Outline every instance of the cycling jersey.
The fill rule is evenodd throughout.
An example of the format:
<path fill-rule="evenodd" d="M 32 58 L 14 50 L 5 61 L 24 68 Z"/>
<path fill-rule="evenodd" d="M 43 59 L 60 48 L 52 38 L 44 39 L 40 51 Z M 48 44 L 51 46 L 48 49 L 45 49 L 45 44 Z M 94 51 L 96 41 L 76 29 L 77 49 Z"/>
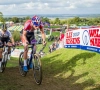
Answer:
<path fill-rule="evenodd" d="M 12 36 L 11 32 L 8 30 L 5 32 L 4 33 L 1 29 L 0 32 L 0 40 L 3 42 L 8 42 L 8 41 Z"/>
<path fill-rule="evenodd" d="M 32 20 L 27 20 L 24 25 L 24 27 L 22 31 L 19 33 L 23 33 L 23 30 L 27 31 L 26 37 L 29 43 L 30 43 L 32 39 L 35 39 L 34 30 L 36 29 L 33 30 L 32 26 L 33 28 L 32 24 L 33 26 Z M 43 27 L 43 23 L 41 21 L 40 24 L 39 29 L 42 29 Z M 24 46 L 25 42 L 26 43 L 24 39 L 23 38 L 22 36 L 21 38 Z M 31 30 L 32 28 L 32 32 Z"/>
<path fill-rule="evenodd" d="M 0 31 L 0 40 L 4 45 L 5 41 L 7 43 L 10 39 L 12 36 L 12 35 L 8 29 L 6 32 L 3 32 L 1 29 Z M 0 48 L 2 47 L 4 46 L 0 46 Z"/>
<path fill-rule="evenodd" d="M 7 31 L 3 34 L 3 32 L 4 31 L 0 30 L 0 37 L 6 37 L 4 38 L 8 37 L 12 37 L 12 35 L 10 31 L 9 30 L 5 30 Z"/>
<path fill-rule="evenodd" d="M 24 30 L 29 31 L 31 30 L 32 26 L 32 20 L 27 20 L 24 25 Z M 41 21 L 40 24 L 39 28 L 42 29 L 43 27 L 43 23 Z"/>

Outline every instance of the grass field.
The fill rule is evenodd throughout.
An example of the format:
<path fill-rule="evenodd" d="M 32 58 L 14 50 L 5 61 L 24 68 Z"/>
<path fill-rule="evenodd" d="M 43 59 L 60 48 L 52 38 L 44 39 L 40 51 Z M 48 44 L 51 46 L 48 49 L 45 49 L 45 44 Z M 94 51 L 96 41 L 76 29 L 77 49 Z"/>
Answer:
<path fill-rule="evenodd" d="M 41 85 L 36 85 L 35 81 L 34 80 L 32 70 L 29 71 L 26 77 L 22 77 L 19 72 L 18 63 L 18 58 L 11 57 L 11 59 L 12 60 L 8 61 L 7 66 L 4 73 L 0 73 L 0 90 L 100 90 L 100 54 L 93 52 L 76 49 L 69 49 L 65 48 L 59 49 L 51 53 L 48 52 L 49 48 L 48 48 L 50 44 L 52 44 L 53 41 L 49 42 L 47 42 L 46 49 L 45 47 L 44 52 L 46 52 L 46 56 L 45 56 L 42 58 L 41 59 L 42 62 L 43 80 Z M 42 46 L 40 43 L 38 46 L 37 44 L 37 49 L 40 50 Z M 53 33 L 54 36 L 58 35 L 59 37 L 59 32 L 57 32 Z M 24 47 L 19 47 L 22 48 Z"/>
<path fill-rule="evenodd" d="M 43 72 L 43 81 L 41 85 L 40 86 L 36 85 L 36 84 L 33 78 L 32 74 L 32 70 L 29 71 L 26 77 L 22 77 L 19 72 L 18 65 L 18 58 L 13 58 L 13 56 L 9 62 L 8 60 L 7 67 L 4 73 L 0 73 L 0 90 L 100 90 L 100 56 L 98 53 L 87 51 L 76 49 L 68 49 L 64 48 L 55 51 L 50 54 L 49 53 L 45 56 L 42 59 L 41 57 Z"/>

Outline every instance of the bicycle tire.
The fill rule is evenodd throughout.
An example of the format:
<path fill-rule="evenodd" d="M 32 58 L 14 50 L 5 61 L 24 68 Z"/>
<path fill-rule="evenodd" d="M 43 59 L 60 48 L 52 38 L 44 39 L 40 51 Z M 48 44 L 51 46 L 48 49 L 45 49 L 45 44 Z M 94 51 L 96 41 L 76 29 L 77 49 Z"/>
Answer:
<path fill-rule="evenodd" d="M 33 63 L 33 73 L 36 84 L 40 85 L 42 81 L 42 68 L 41 61 L 39 55 L 40 54 L 34 54 Z"/>
<path fill-rule="evenodd" d="M 8 53 L 6 52 L 4 54 L 4 58 L 5 64 L 6 66 L 8 59 Z"/>
<path fill-rule="evenodd" d="M 27 72 L 23 71 L 23 67 L 24 63 L 23 54 L 25 52 L 21 52 L 19 56 L 19 71 L 22 76 L 26 76 Z"/>
<path fill-rule="evenodd" d="M 8 54 L 6 51 L 3 55 L 1 67 L 1 72 L 3 73 L 6 67 Z"/>

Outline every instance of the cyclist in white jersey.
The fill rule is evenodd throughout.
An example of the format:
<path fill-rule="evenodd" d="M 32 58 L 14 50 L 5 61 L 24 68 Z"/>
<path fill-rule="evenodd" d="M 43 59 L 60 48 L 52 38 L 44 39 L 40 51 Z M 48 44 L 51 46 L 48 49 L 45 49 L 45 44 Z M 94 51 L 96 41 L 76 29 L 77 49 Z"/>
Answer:
<path fill-rule="evenodd" d="M 8 45 L 15 45 L 15 43 L 11 33 L 8 29 L 7 31 L 7 26 L 8 25 L 4 24 L 1 26 L 0 33 L 0 66 L 1 68 L 2 59 L 2 55 L 3 49 L 2 49 L 5 43 Z M 10 56 L 11 52 L 11 48 L 9 46 L 8 51 L 8 56 Z M 11 41 L 13 43 L 8 42 Z"/>

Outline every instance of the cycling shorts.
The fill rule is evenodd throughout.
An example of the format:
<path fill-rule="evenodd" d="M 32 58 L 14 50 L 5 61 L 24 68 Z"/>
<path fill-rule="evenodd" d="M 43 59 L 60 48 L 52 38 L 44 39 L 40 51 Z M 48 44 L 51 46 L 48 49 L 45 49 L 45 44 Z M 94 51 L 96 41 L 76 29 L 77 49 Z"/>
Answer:
<path fill-rule="evenodd" d="M 8 43 L 10 40 L 10 38 L 8 37 L 0 37 L 0 39 L 1 43 L 0 44 L 1 44 L 0 47 L 1 48 L 3 48 L 4 44 L 4 43 Z"/>
<path fill-rule="evenodd" d="M 29 45 L 34 38 L 35 40 L 34 32 L 27 31 L 26 38 L 29 43 Z M 26 42 L 22 36 L 21 39 L 24 46 L 26 43 Z"/>

